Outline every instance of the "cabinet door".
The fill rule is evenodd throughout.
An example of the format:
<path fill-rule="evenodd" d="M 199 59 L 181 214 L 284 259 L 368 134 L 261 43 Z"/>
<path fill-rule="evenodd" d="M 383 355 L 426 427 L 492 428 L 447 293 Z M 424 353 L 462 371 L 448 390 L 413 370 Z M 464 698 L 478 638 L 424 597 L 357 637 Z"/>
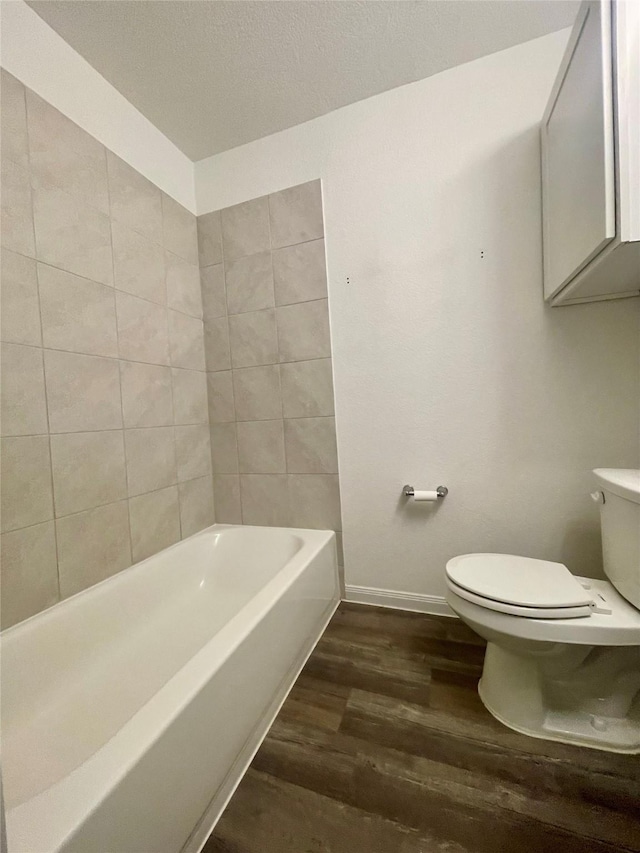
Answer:
<path fill-rule="evenodd" d="M 579 12 L 542 124 L 543 240 L 545 299 L 551 298 L 615 236 L 615 193 L 611 29 L 611 9 L 609 0 L 584 3 Z"/>

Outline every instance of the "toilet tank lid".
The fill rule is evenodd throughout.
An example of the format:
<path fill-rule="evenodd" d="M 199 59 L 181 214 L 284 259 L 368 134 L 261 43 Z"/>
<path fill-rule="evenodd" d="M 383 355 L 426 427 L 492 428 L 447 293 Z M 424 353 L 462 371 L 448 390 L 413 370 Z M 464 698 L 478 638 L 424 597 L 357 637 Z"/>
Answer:
<path fill-rule="evenodd" d="M 627 469 L 597 468 L 593 472 L 599 485 L 604 489 L 626 499 L 640 504 L 640 469 Z"/>

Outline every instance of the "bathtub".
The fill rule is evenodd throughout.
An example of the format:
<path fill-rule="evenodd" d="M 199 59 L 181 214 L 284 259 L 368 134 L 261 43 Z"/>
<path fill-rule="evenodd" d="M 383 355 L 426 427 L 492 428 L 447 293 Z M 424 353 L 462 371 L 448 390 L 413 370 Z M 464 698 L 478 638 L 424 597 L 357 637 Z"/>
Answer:
<path fill-rule="evenodd" d="M 2 633 L 2 770 L 9 853 L 196 853 L 204 844 L 339 601 L 335 536 L 332 532 L 215 525 Z"/>

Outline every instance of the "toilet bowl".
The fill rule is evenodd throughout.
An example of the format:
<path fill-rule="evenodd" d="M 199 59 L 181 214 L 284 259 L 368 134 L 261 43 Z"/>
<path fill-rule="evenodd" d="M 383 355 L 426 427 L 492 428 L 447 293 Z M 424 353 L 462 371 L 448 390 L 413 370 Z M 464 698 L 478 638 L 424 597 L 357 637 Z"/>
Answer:
<path fill-rule="evenodd" d="M 469 554 L 452 558 L 446 566 L 447 600 L 453 611 L 488 642 L 479 694 L 487 709 L 505 725 L 531 736 L 619 752 L 640 753 L 640 470 L 631 469 L 597 469 L 594 473 L 601 490 L 593 495 L 601 505 L 604 569 L 609 581 L 573 576 L 563 564 L 506 554 Z"/>

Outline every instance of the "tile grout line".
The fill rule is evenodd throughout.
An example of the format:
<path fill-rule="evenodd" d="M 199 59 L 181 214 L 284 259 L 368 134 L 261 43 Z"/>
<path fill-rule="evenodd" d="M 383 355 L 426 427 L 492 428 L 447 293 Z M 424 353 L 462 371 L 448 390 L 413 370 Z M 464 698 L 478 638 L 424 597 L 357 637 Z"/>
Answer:
<path fill-rule="evenodd" d="M 321 241 L 325 239 L 324 232 L 322 236 L 291 243 L 281 246 L 272 247 L 272 251 L 277 251 L 298 246 Z M 266 250 L 263 249 L 256 252 L 252 252 L 244 253 L 232 259 L 233 262 L 258 254 Z M 241 202 L 238 204 L 246 204 L 252 201 L 257 201 L 261 198 L 265 198 L 269 199 L 270 195 L 274 195 L 281 191 L 277 191 L 266 196 L 262 196 L 257 199 L 250 199 L 245 202 Z M 203 269 L 214 266 L 218 266 L 221 262 L 202 265 L 200 268 Z M 222 208 L 216 211 L 210 211 L 210 213 L 221 213 L 230 208 Z M 209 214 L 198 214 L 198 219 Z M 238 205 L 232 205 L 230 207 L 240 206 Z M 323 217 L 323 226 L 324 224 L 324 215 Z"/>
<path fill-rule="evenodd" d="M 182 503 L 182 497 L 178 479 L 178 451 L 176 431 L 176 414 L 173 371 L 181 368 L 176 368 L 173 364 L 169 327 L 169 309 L 168 305 L 169 299 L 167 279 L 167 270 L 166 257 L 165 255 L 164 272 L 165 296 L 167 303 L 167 311 L 166 315 L 167 329 L 167 336 L 170 376 L 170 388 L 172 419 L 172 438 L 174 461 L 176 476 L 176 484 L 178 504 L 178 524 L 181 542 L 184 537 Z M 163 251 L 167 252 L 164 246 L 165 238 L 165 221 L 164 200 L 161 193 L 161 226 L 163 242 Z M 204 324 L 203 326 L 203 350 L 204 348 Z"/>
<path fill-rule="evenodd" d="M 196 234 L 198 254 L 198 263 L 201 299 L 203 314 L 203 342 L 205 366 L 205 374 L 207 405 L 207 421 L 209 441 L 209 453 L 211 468 L 211 490 L 214 514 L 214 522 L 218 521 L 217 516 L 214 478 L 215 474 L 213 433 L 211 419 L 211 412 L 213 404 L 212 393 L 208 376 L 209 372 L 209 363 L 207 341 L 207 330 L 204 318 L 205 310 L 204 284 L 202 272 L 204 267 L 201 263 L 200 246 L 200 231 L 198 227 L 199 217 L 196 215 Z M 219 238 L 223 292 L 227 330 L 227 339 L 229 338 L 228 325 L 228 311 L 226 285 L 226 277 L 224 259 L 224 244 L 222 230 L 222 217 L 218 215 Z M 233 408 L 235 417 L 235 402 L 232 379 L 232 392 Z M 229 351 L 229 363 L 231 361 Z"/>
<path fill-rule="evenodd" d="M 225 319 L 228 345 L 229 367 L 231 373 L 234 417 L 234 442 L 235 462 L 237 470 L 237 476 L 240 477 L 239 451 L 235 386 L 233 375 L 233 371 L 234 367 L 231 349 L 231 336 L 229 320 L 229 312 L 227 288 L 227 267 L 232 261 L 226 257 L 225 247 L 224 232 L 222 222 L 223 218 L 221 212 L 220 219 L 220 232 L 222 263 L 225 308 L 226 312 Z M 244 502 L 242 496 L 242 488 L 239 478 L 239 488 L 240 510 L 241 523 L 246 524 L 245 519 Z M 212 469 L 213 467 L 213 446 L 212 448 Z"/>
<path fill-rule="evenodd" d="M 51 489 L 52 511 L 53 516 L 52 520 L 53 526 L 57 582 L 58 590 L 58 601 L 62 601 L 62 590 L 60 574 L 60 561 L 56 509 L 56 492 L 53 471 L 53 451 L 49 407 L 49 402 L 44 353 L 44 329 L 42 319 L 42 312 L 40 288 L 40 277 L 36 259 L 34 259 L 36 264 L 36 285 L 39 317 L 41 348 L 41 359 L 45 408 L 47 421 L 49 456 L 49 473 Z M 30 137 L 30 124 L 26 100 L 26 87 L 23 87 L 22 95 L 24 99 L 25 113 L 25 121 L 27 156 L 27 173 L 29 185 L 29 193 L 31 212 L 31 223 L 34 239 L 34 254 L 38 255 L 35 232 L 35 211 L 32 182 L 31 150 Z"/>
<path fill-rule="evenodd" d="M 113 282 L 113 302 L 115 323 L 116 345 L 116 350 L 118 354 L 118 382 L 120 402 L 120 414 L 122 425 L 122 446 L 124 459 L 125 479 L 125 484 L 127 499 L 127 520 L 130 566 L 133 562 L 133 540 L 131 528 L 131 515 L 129 497 L 129 469 L 124 422 L 124 410 L 122 388 L 122 371 L 120 355 L 119 330 L 115 281 L 115 256 L 113 246 L 112 211 L 111 185 L 108 170 L 108 158 L 105 152 L 105 169 L 107 176 L 107 191 L 109 210 L 109 229 L 111 252 L 111 262 Z"/>
<path fill-rule="evenodd" d="M 280 402 L 282 447 L 285 471 L 285 475 L 288 474 L 289 464 L 289 455 L 287 451 L 287 444 L 285 431 L 284 408 L 282 393 L 281 371 L 280 366 L 282 356 L 280 342 L 280 332 L 278 318 L 278 311 L 276 307 L 275 275 L 273 261 L 274 248 L 273 243 L 272 222 L 271 193 L 267 197 L 268 226 L 269 230 L 270 258 L 272 278 L 272 290 L 274 305 L 274 318 L 276 337 L 276 350 L 278 358 L 277 369 L 277 374 Z M 286 506 L 287 522 L 290 523 L 293 516 L 291 497 L 288 478 L 285 483 L 286 493 Z"/>
<path fill-rule="evenodd" d="M 196 368 L 177 366 L 173 365 L 169 362 L 165 363 L 154 361 L 144 361 L 137 359 L 125 358 L 119 355 L 115 356 L 91 353 L 86 351 L 70 350 L 49 346 L 39 346 L 37 345 L 3 340 L 2 343 L 8 346 L 22 347 L 39 350 L 46 352 L 57 352 L 97 359 L 150 366 L 175 370 L 180 370 L 195 373 L 220 372 L 222 371 L 209 371 Z M 189 317 L 191 315 L 181 315 Z"/>

